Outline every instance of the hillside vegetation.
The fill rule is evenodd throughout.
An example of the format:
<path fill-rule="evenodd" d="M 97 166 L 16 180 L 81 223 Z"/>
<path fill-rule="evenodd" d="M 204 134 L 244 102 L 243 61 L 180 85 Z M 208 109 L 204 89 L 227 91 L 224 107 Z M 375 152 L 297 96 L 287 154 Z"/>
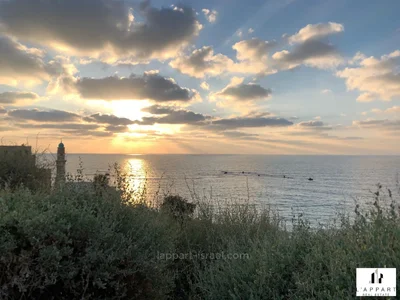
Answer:
<path fill-rule="evenodd" d="M 399 191 L 384 190 L 381 185 L 371 197 L 374 202 L 366 212 L 356 206 L 354 219 L 342 214 L 340 221 L 327 228 L 313 228 L 301 217 L 294 218 L 288 231 L 277 215 L 267 209 L 261 210 L 249 204 L 230 206 L 224 209 L 195 201 L 191 203 L 178 196 L 170 195 L 159 205 L 150 205 L 142 194 L 136 194 L 127 187 L 127 179 L 120 172 L 116 191 L 107 187 L 105 178 L 97 178 L 92 189 L 65 189 L 51 193 L 31 192 L 28 188 L 4 189 L 0 192 L 0 299 L 346 299 L 355 298 L 356 289 L 355 276 L 357 267 L 400 267 L 400 226 L 398 198 Z"/>

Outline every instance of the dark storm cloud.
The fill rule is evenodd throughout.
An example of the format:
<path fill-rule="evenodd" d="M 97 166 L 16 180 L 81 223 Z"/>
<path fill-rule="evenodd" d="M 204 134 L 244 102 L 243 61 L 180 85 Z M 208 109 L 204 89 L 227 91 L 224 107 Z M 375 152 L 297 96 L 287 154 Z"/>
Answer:
<path fill-rule="evenodd" d="M 260 99 L 265 98 L 271 95 L 272 92 L 271 89 L 266 89 L 257 84 L 240 84 L 233 86 L 229 86 L 224 89 L 220 92 L 216 93 L 216 95 L 220 97 L 231 98 L 237 100 L 249 100 Z"/>
<path fill-rule="evenodd" d="M 0 1 L 0 25 L 3 25 L 3 31 L 10 35 L 48 46 L 63 46 L 71 49 L 78 54 L 98 54 L 112 52 L 110 54 L 118 57 L 132 55 L 139 58 L 164 57 L 170 57 L 179 49 L 198 35 L 201 25 L 197 20 L 195 11 L 187 6 L 172 7 L 159 9 L 150 6 L 150 1 L 142 2 L 139 9 L 129 7 L 126 1 L 118 0 L 109 1 L 103 0 L 63 0 L 59 1 L 27 0 Z M 137 13 L 141 16 L 144 21 L 137 21 Z"/>
<path fill-rule="evenodd" d="M 83 119 L 84 121 L 89 122 L 93 122 L 107 124 L 119 126 L 117 125 L 126 125 L 133 124 L 133 121 L 130 120 L 126 118 L 121 118 L 114 115 L 104 114 L 97 113 Z"/>
<path fill-rule="evenodd" d="M 40 97 L 36 94 L 31 92 L 3 92 L 5 93 L 0 93 L 0 103 L 5 104 L 11 104 L 16 102 L 19 100 L 27 100 L 25 99 L 31 100 L 35 100 L 39 98 Z"/>
<path fill-rule="evenodd" d="M 37 109 L 30 109 L 32 110 L 24 109 L 16 109 L 8 112 L 8 116 L 18 119 L 29 120 L 40 122 L 61 122 L 76 121 L 82 119 L 79 115 L 72 113 L 64 111 L 59 110 L 41 111 Z"/>
<path fill-rule="evenodd" d="M 132 74 L 130 77 L 125 78 L 114 76 L 97 79 L 89 78 L 81 78 L 74 82 L 70 82 L 81 96 L 82 98 L 89 99 L 118 100 L 126 100 L 133 99 L 140 100 L 149 99 L 157 102 L 178 101 L 190 101 L 195 95 L 187 89 L 181 87 L 175 83 L 173 79 L 163 77 L 157 74 L 150 73 L 146 73 L 142 76 L 137 76 Z"/>

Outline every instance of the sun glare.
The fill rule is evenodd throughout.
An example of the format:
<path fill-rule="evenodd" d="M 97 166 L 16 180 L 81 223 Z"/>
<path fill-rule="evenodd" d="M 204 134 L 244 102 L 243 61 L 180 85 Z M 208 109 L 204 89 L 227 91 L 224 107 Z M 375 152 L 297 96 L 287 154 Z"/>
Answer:
<path fill-rule="evenodd" d="M 146 107 L 151 105 L 148 101 L 138 100 L 125 100 L 123 101 L 111 101 L 110 105 L 112 110 L 112 113 L 118 117 L 129 118 L 127 119 L 134 120 L 141 120 L 145 113 L 141 111 L 141 110 Z"/>

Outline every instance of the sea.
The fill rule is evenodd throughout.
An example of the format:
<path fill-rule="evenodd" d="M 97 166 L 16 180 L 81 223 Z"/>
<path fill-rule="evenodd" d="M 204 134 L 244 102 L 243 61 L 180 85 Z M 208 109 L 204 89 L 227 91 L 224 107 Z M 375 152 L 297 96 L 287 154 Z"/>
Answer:
<path fill-rule="evenodd" d="M 125 155 L 103 154 L 67 154 L 66 171 L 74 176 L 82 164 L 83 173 L 86 178 L 92 178 L 96 174 L 112 173 L 112 166 L 116 163 L 129 174 L 132 187 L 138 190 L 146 188 L 146 196 L 150 199 L 168 194 L 178 194 L 192 201 L 206 201 L 210 203 L 249 203 L 262 207 L 269 207 L 287 221 L 299 215 L 315 224 L 325 224 L 335 219 L 339 213 L 353 212 L 356 204 L 366 207 L 373 202 L 379 184 L 383 187 L 381 194 L 388 194 L 387 189 L 391 190 L 393 198 L 400 201 L 399 179 L 400 169 L 400 156 L 326 156 L 250 155 Z"/>

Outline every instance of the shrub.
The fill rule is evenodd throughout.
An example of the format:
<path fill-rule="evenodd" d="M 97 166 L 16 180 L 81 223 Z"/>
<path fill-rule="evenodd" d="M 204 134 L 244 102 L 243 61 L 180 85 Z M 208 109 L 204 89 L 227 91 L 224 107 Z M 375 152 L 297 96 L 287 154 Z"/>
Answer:
<path fill-rule="evenodd" d="M 166 262 L 157 260 L 156 252 L 173 252 L 176 228 L 164 216 L 151 209 L 125 204 L 111 194 L 103 194 L 98 198 L 94 192 L 75 190 L 71 192 L 67 190 L 50 195 L 33 194 L 28 190 L 20 189 L 14 192 L 6 191 L 0 194 L 0 299 L 162 299 L 173 283 L 173 274 L 167 269 Z"/>
<path fill-rule="evenodd" d="M 192 216 L 195 210 L 196 206 L 195 204 L 190 203 L 185 199 L 177 195 L 170 195 L 165 197 L 163 202 L 161 206 L 161 211 L 165 212 L 170 215 L 181 223 L 185 220 L 186 220 Z"/>

